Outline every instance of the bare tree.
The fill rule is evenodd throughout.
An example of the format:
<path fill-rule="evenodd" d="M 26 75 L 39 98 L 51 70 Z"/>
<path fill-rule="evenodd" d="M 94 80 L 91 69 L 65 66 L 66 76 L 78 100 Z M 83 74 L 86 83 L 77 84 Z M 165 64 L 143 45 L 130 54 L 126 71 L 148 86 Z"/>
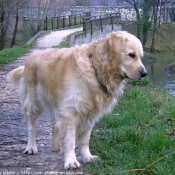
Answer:
<path fill-rule="evenodd" d="M 162 0 L 125 0 L 128 2 L 133 6 L 136 12 L 137 31 L 137 36 L 142 42 L 144 48 L 148 38 L 148 33 L 151 27 L 153 21 L 153 34 L 151 47 L 150 51 L 153 52 L 154 48 L 156 32 L 157 29 L 158 13 L 160 18 L 160 9 L 159 7 L 161 3 L 159 2 Z M 151 15 L 152 13 L 152 17 L 151 19 Z"/>
<path fill-rule="evenodd" d="M 51 8 L 55 8 L 55 15 L 53 16 L 59 16 L 63 14 L 63 12 L 66 12 L 64 11 L 69 10 L 69 7 L 72 6 L 77 6 L 77 4 L 81 4 L 80 5 L 82 4 L 82 0 L 81 1 L 81 2 L 78 0 L 57 0 L 59 1 L 55 0 L 54 0 L 52 4 L 51 3 Z"/>
<path fill-rule="evenodd" d="M 137 36 L 140 40 L 141 39 L 141 35 L 142 23 L 141 14 L 139 8 L 140 10 L 140 6 L 141 2 L 140 0 L 126 0 L 126 2 L 127 2 L 132 6 L 134 7 L 136 13 L 136 17 L 137 31 Z"/>
<path fill-rule="evenodd" d="M 23 11 L 23 15 L 27 17 L 27 22 L 24 17 L 24 26 L 23 24 L 24 30 L 24 37 L 28 38 L 34 35 L 40 30 L 43 25 L 45 19 L 49 12 L 49 9 L 52 4 L 53 3 L 58 1 L 55 0 L 28 0 L 25 6 L 25 10 Z"/>
<path fill-rule="evenodd" d="M 141 6 L 142 6 L 142 25 L 143 23 L 142 30 L 142 40 L 143 46 L 144 48 L 147 41 L 148 37 L 148 33 L 151 27 L 152 22 L 151 17 L 152 7 L 157 0 L 144 0 Z"/>
<path fill-rule="evenodd" d="M 7 38 L 7 30 L 9 21 L 10 11 L 11 13 L 11 9 L 12 5 L 11 7 L 12 0 L 0 0 L 0 50 L 4 49 L 6 44 Z"/>
<path fill-rule="evenodd" d="M 28 0 L 27 9 L 27 15 L 30 19 L 30 25 L 33 32 L 39 31 L 42 25 L 42 24 L 46 17 L 55 17 L 60 15 L 65 11 L 68 9 L 66 8 L 74 4 L 74 0 Z M 33 19 L 33 18 L 35 18 L 35 23 Z"/>
<path fill-rule="evenodd" d="M 152 40 L 151 44 L 150 51 L 152 54 L 155 50 L 155 45 L 156 35 L 158 24 L 158 14 L 160 2 L 160 0 L 158 0 L 158 4 L 156 0 L 155 0 L 153 6 L 153 33 Z"/>
<path fill-rule="evenodd" d="M 15 22 L 15 24 L 14 29 L 11 41 L 10 47 L 13 47 L 15 44 L 17 31 L 18 29 L 19 15 L 19 11 L 27 2 L 27 0 L 15 0 L 13 1 L 14 5 L 13 7 L 14 7 Z"/>

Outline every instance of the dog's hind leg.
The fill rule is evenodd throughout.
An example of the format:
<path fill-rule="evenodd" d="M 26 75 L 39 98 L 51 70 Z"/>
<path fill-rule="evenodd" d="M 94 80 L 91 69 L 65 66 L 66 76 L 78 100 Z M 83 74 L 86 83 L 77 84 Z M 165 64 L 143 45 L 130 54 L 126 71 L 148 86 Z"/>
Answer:
<path fill-rule="evenodd" d="M 28 122 L 28 141 L 27 146 L 24 152 L 26 154 L 35 154 L 39 151 L 37 151 L 36 138 L 36 129 L 37 121 L 36 123 L 38 116 L 34 115 L 36 116 L 32 115 L 33 116 L 29 115 L 27 117 L 26 115 Z"/>
<path fill-rule="evenodd" d="M 59 152 L 61 155 L 63 150 L 62 149 L 63 144 L 62 146 L 62 142 L 64 135 L 63 133 L 65 132 L 61 125 L 61 122 L 57 121 L 58 122 L 54 122 L 57 124 L 53 124 L 52 131 L 52 147 L 53 151 L 58 152 Z"/>
<path fill-rule="evenodd" d="M 41 112 L 41 108 L 39 106 L 36 95 L 36 90 L 33 86 L 33 89 L 30 85 L 30 88 L 23 84 L 24 85 L 21 85 L 19 89 L 21 101 L 22 106 L 24 114 L 25 117 L 28 123 L 28 141 L 27 146 L 24 152 L 26 154 L 35 154 L 39 151 L 37 151 L 36 138 L 36 131 L 37 119 L 39 116 Z"/>

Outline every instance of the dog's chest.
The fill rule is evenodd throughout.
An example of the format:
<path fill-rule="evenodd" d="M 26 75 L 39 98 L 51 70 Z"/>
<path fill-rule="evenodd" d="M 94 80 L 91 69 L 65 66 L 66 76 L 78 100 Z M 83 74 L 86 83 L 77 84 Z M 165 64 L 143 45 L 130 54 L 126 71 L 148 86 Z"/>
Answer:
<path fill-rule="evenodd" d="M 67 87 L 63 104 L 68 108 L 74 109 L 79 115 L 88 116 L 86 117 L 91 116 L 102 115 L 105 113 L 110 112 L 117 100 L 110 95 L 106 94 L 102 89 L 100 89 L 99 85 L 95 83 L 91 83 L 82 81 L 84 80 L 79 80 L 78 82 L 71 85 Z"/>

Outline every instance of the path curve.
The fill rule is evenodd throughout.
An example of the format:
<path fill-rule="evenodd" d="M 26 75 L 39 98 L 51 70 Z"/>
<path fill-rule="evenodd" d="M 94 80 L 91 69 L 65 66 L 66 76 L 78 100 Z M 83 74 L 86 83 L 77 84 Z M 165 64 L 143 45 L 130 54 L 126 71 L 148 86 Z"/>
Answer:
<path fill-rule="evenodd" d="M 82 31 L 82 28 L 78 28 L 74 29 L 57 31 L 54 31 L 49 34 L 38 39 L 36 47 L 31 50 L 26 54 L 20 57 L 14 61 L 10 63 L 3 66 L 3 69 L 0 70 L 0 174 L 3 172 L 8 172 L 5 174 L 13 174 L 17 175 L 26 174 L 62 174 L 62 175 L 70 173 L 75 174 L 75 171 L 78 175 L 83 173 L 83 167 L 77 170 L 66 172 L 62 169 L 63 162 L 62 157 L 56 153 L 52 152 L 51 145 L 51 131 L 50 120 L 45 116 L 40 117 L 38 124 L 37 139 L 37 144 L 39 153 L 36 155 L 26 155 L 22 153 L 26 146 L 27 142 L 27 124 L 25 120 L 21 111 L 19 102 L 18 97 L 18 88 L 6 81 L 6 76 L 8 72 L 17 67 L 24 64 L 29 55 L 34 51 L 49 48 L 58 45 L 66 36 L 78 31 Z"/>
<path fill-rule="evenodd" d="M 59 45 L 60 42 L 66 37 L 72 33 L 79 32 L 77 31 L 81 31 L 83 30 L 82 26 L 81 28 L 71 29 L 67 30 L 63 30 L 54 32 L 54 31 L 47 35 L 38 39 L 37 42 L 37 47 L 42 48 L 42 47 L 45 48 L 53 47 L 54 46 Z"/>

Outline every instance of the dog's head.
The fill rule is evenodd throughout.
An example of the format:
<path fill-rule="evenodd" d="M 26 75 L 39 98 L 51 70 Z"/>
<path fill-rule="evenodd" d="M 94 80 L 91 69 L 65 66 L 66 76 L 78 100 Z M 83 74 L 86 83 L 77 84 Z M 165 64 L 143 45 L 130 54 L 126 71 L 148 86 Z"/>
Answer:
<path fill-rule="evenodd" d="M 144 66 L 141 61 L 141 59 L 143 56 L 143 49 L 140 40 L 133 35 L 128 33 L 129 32 L 122 31 L 118 31 L 120 32 L 114 32 L 109 35 L 108 42 L 109 51 L 111 55 L 110 57 L 113 61 L 112 62 L 117 65 L 118 72 L 123 78 L 127 78 L 135 80 L 140 80 L 147 75 L 147 72 Z"/>

